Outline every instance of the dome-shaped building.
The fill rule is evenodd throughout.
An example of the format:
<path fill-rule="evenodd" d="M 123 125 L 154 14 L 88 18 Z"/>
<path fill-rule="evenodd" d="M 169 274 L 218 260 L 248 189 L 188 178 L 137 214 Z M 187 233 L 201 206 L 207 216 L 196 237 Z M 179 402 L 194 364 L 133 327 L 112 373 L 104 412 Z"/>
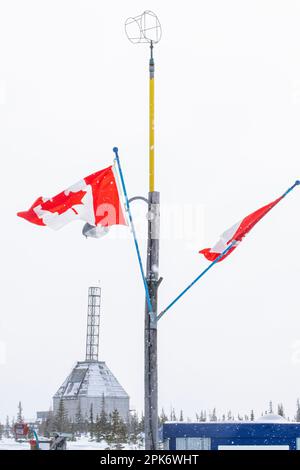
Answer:
<path fill-rule="evenodd" d="M 56 393 L 53 398 L 53 409 L 55 414 L 58 410 L 61 400 L 63 400 L 64 408 L 70 420 L 74 421 L 75 417 L 79 410 L 83 417 L 88 417 L 92 406 L 94 416 L 100 415 L 103 408 L 107 414 L 112 413 L 116 408 L 123 420 L 127 421 L 129 414 L 129 396 L 107 366 L 105 362 L 98 360 L 100 313 L 101 289 L 98 287 L 89 287 L 88 306 L 87 336 L 86 343 L 86 361 L 78 362 Z"/>

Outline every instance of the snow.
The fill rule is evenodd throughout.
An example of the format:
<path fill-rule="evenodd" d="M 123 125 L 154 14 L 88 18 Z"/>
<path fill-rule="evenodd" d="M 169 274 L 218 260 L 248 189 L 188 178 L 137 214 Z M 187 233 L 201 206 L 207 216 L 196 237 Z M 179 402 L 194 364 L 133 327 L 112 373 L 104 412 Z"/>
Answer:
<path fill-rule="evenodd" d="M 281 416 L 276 414 L 274 414 L 268 413 L 270 414 L 266 414 L 262 417 L 256 420 L 255 422 L 260 423 L 286 423 L 290 424 L 290 422 Z"/>
<path fill-rule="evenodd" d="M 202 424 L 208 425 L 212 424 L 238 424 L 240 425 L 245 424 L 250 425 L 248 424 L 264 423 L 268 423 L 293 424 L 289 421 L 281 416 L 276 414 L 267 414 L 259 418 L 254 421 L 238 420 L 215 421 L 210 421 L 200 422 Z M 166 424 L 186 424 L 187 422 L 179 421 L 166 421 L 165 425 Z M 190 424 L 198 424 L 200 423 L 195 421 L 193 422 L 189 422 L 187 423 Z"/>
<path fill-rule="evenodd" d="M 97 362 L 93 363 L 87 362 L 78 362 L 71 373 L 64 382 L 55 395 L 55 397 L 68 396 L 66 397 L 86 396 L 93 397 L 97 396 L 101 397 L 102 393 L 106 397 L 120 397 L 127 398 L 127 394 L 115 377 L 106 365 L 105 362 Z"/>
<path fill-rule="evenodd" d="M 4 439 L 0 440 L 0 450 L 30 450 L 30 447 L 29 442 L 16 442 L 14 439 L 10 438 L 2 438 Z"/>
<path fill-rule="evenodd" d="M 88 437 L 82 437 L 75 442 L 69 441 L 67 443 L 67 450 L 104 450 L 110 448 L 108 444 L 104 441 L 98 443 L 94 441 L 90 441 Z M 12 438 L 3 438 L 0 442 L 0 450 L 30 450 L 30 446 L 29 442 L 17 442 Z M 124 449 L 131 450 L 137 450 L 141 448 L 136 445 L 130 444 L 124 444 Z"/>

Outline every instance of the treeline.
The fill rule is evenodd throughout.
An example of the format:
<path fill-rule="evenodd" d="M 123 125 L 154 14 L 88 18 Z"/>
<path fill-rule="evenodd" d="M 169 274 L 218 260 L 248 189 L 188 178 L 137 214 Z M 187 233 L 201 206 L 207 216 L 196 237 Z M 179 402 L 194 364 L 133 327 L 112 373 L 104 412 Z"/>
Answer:
<path fill-rule="evenodd" d="M 110 415 L 105 412 L 105 405 L 103 402 L 101 414 L 95 416 L 92 405 L 88 417 L 83 415 L 79 406 L 73 420 L 69 419 L 62 399 L 55 414 L 51 409 L 45 419 L 38 423 L 33 423 L 40 436 L 49 437 L 54 433 L 69 433 L 72 440 L 84 435 L 97 442 L 105 441 L 108 446 L 121 449 L 123 444 L 129 443 L 137 445 L 137 447 L 142 446 L 143 442 L 144 422 L 144 415 L 139 416 L 136 412 L 131 412 L 127 420 L 123 420 L 118 410 L 114 410 Z M 159 416 L 159 426 L 168 421 L 174 422 L 238 421 L 253 421 L 267 414 L 277 414 L 285 418 L 290 421 L 300 422 L 300 402 L 298 398 L 296 406 L 295 414 L 292 419 L 286 416 L 283 404 L 279 403 L 275 408 L 270 400 L 267 409 L 256 415 L 253 410 L 243 415 L 239 413 L 235 415 L 230 410 L 226 413 L 218 414 L 216 408 L 210 411 L 204 410 L 197 412 L 193 418 L 186 416 L 181 409 L 178 414 L 172 407 L 168 415 L 163 408 Z M 0 424 L 0 440 L 3 436 L 8 438 L 14 436 L 14 425 L 17 423 L 24 423 L 23 411 L 21 402 L 18 403 L 17 419 L 10 422 L 8 416 L 5 424 Z"/>
<path fill-rule="evenodd" d="M 276 414 L 290 421 L 296 422 L 300 422 L 300 402 L 297 398 L 296 406 L 296 410 L 295 415 L 291 418 L 285 414 L 284 406 L 281 402 L 275 408 L 272 401 L 269 402 L 267 409 L 256 415 L 253 409 L 248 414 L 244 414 L 238 413 L 236 415 L 230 410 L 226 413 L 218 414 L 216 408 L 210 411 L 205 410 L 201 410 L 195 413 L 195 418 L 185 417 L 182 409 L 178 415 L 174 409 L 171 409 L 169 416 L 165 414 L 163 409 L 160 418 L 160 422 L 172 421 L 203 422 L 210 421 L 208 422 L 219 421 L 253 421 L 268 414 Z"/>
<path fill-rule="evenodd" d="M 92 404 L 88 417 L 84 417 L 79 406 L 75 415 L 74 420 L 71 421 L 68 417 L 63 400 L 60 401 L 57 412 L 49 411 L 47 418 L 40 423 L 38 431 L 41 436 L 49 437 L 54 432 L 71 434 L 71 439 L 75 439 L 83 434 L 89 436 L 90 439 L 98 442 L 105 441 L 110 446 L 117 448 L 122 448 L 122 444 L 129 443 L 138 445 L 142 444 L 143 418 L 139 419 L 137 413 L 131 413 L 128 420 L 123 420 L 117 408 L 111 413 L 107 414 L 105 410 L 105 406 L 102 406 L 101 414 L 95 416 Z"/>

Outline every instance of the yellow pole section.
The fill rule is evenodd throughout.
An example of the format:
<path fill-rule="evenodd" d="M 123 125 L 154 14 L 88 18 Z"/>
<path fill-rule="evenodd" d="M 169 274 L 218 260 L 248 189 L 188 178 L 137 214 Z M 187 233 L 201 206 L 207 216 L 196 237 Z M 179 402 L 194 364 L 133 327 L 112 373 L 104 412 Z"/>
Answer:
<path fill-rule="evenodd" d="M 151 46 L 151 50 L 150 69 L 149 92 L 149 191 L 152 192 L 155 190 L 155 164 L 154 143 L 154 123 L 155 125 L 154 116 L 154 61 L 152 55 L 152 43 Z"/>

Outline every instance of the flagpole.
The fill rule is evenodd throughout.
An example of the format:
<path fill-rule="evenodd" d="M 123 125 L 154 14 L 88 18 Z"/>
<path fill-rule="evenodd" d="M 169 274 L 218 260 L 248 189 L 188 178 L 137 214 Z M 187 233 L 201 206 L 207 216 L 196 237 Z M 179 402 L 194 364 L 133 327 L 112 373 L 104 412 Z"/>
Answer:
<path fill-rule="evenodd" d="M 237 243 L 235 240 L 213 261 L 204 271 L 203 271 L 178 295 L 165 309 L 161 311 L 159 315 L 157 316 L 157 320 L 160 320 L 163 316 L 186 292 L 190 289 L 219 261 L 228 253 L 230 249 L 234 247 Z"/>
<path fill-rule="evenodd" d="M 140 270 L 142 277 L 145 290 L 147 304 L 149 315 L 151 315 L 153 310 L 150 297 L 148 285 L 144 272 L 142 261 L 136 234 L 135 228 L 131 211 L 128 197 L 124 178 L 122 170 L 118 153 L 118 148 L 114 146 L 113 151 L 115 154 L 115 160 L 117 164 L 121 181 L 122 188 L 125 200 L 126 210 L 128 214 L 130 224 L 135 246 L 139 264 Z"/>

